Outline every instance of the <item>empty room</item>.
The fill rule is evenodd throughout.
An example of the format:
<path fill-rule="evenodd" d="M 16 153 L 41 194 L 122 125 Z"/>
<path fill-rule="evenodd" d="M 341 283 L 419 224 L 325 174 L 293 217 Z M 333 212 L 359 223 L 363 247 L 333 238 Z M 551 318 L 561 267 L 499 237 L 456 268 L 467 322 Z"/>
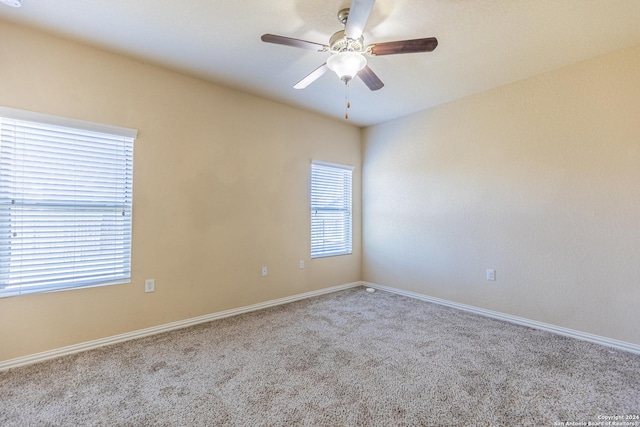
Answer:
<path fill-rule="evenodd" d="M 0 0 L 0 426 L 640 426 L 640 0 L 276 0 L 272 1 L 168 0 Z"/>

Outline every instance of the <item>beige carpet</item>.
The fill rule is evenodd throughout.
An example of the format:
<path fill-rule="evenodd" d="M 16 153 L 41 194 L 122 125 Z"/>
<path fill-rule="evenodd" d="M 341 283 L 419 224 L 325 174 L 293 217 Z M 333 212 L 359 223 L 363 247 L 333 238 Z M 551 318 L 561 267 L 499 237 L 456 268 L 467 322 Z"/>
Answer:
<path fill-rule="evenodd" d="M 640 355 L 631 354 L 379 291 L 371 295 L 358 288 L 196 326 L 0 373 L 0 426 L 221 426 L 551 426 L 563 423 L 595 423 L 614 416 L 631 418 L 640 412 Z"/>

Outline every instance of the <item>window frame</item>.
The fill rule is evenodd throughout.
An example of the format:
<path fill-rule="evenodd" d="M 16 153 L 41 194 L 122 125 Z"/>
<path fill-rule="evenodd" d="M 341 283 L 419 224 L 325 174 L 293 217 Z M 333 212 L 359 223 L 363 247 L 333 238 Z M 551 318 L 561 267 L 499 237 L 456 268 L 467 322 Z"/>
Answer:
<path fill-rule="evenodd" d="M 310 219 L 311 223 L 310 258 L 312 259 L 346 255 L 351 255 L 353 251 L 353 166 L 322 161 L 312 160 L 310 175 Z M 319 231 L 319 214 L 325 216 L 326 220 L 333 221 L 337 226 L 330 228 L 329 232 Z M 341 175 L 344 182 L 337 187 L 328 188 L 329 179 L 338 182 Z M 320 200 L 332 197 L 333 206 L 329 206 L 326 202 L 321 205 Z M 326 241 L 332 239 L 333 243 L 327 247 Z M 318 180 L 325 180 L 324 184 Z M 316 177 L 316 173 L 321 175 Z"/>
<path fill-rule="evenodd" d="M 52 146 L 46 145 L 45 151 L 56 153 L 49 155 L 39 150 L 31 151 L 24 147 L 34 144 L 42 144 L 42 137 L 29 138 L 21 137 L 26 142 L 19 143 L 17 137 L 6 134 L 0 128 L 0 158 L 3 162 L 0 176 L 9 180 L 0 184 L 0 212 L 9 223 L 1 226 L 9 235 L 0 236 L 0 247 L 5 249 L 0 254 L 0 298 L 22 295 L 119 284 L 131 282 L 131 252 L 133 196 L 133 149 L 138 130 L 50 115 L 0 106 L 0 118 L 10 130 L 34 125 L 34 129 L 49 127 L 55 136 L 65 129 L 72 133 L 80 144 L 86 143 L 93 160 L 104 163 L 110 159 L 114 150 L 97 141 L 116 141 L 110 146 L 124 150 L 115 170 L 116 178 L 107 179 L 111 190 L 119 188 L 126 193 L 113 199 L 102 194 L 94 184 L 87 186 L 88 179 L 84 180 L 80 172 L 66 172 L 62 164 L 56 164 L 53 155 L 60 155 L 60 150 L 69 152 L 68 145 L 51 142 Z M 29 183 L 16 186 L 11 182 L 16 180 L 17 175 L 14 156 L 3 151 L 17 150 L 17 144 L 23 144 L 23 151 L 31 156 L 39 156 L 71 175 L 59 175 L 60 180 L 70 179 L 88 193 L 91 202 L 76 196 L 63 196 L 55 193 L 67 191 L 65 183 L 60 190 L 52 190 L 58 181 L 46 185 L 47 191 L 40 194 Z M 18 217 L 24 213 L 33 215 L 29 221 L 29 232 L 38 239 L 43 239 L 44 243 L 35 243 L 24 251 L 24 256 L 34 258 L 32 270 L 45 269 L 48 275 L 43 283 L 37 284 L 37 280 L 26 281 L 14 278 L 16 266 L 9 264 L 21 256 L 14 254 L 14 227 Z M 86 264 L 95 277 L 87 280 L 78 278 L 75 270 L 82 269 L 75 261 L 70 261 L 57 250 L 61 268 L 75 271 L 60 278 L 55 277 L 61 273 L 57 267 L 50 267 L 51 260 L 42 257 L 53 254 L 57 249 L 42 250 L 38 245 L 56 244 L 64 233 L 87 236 L 86 241 L 93 242 L 89 250 L 93 251 L 92 255 L 79 254 L 80 264 Z M 108 274 L 97 274 L 105 256 L 103 241 L 114 236 L 120 236 L 110 253 L 115 261 L 108 262 Z M 41 222 L 51 229 L 56 221 L 68 222 L 74 217 L 73 225 L 54 232 L 56 237 L 44 238 L 35 231 Z M 83 238 L 71 238 L 73 254 L 81 252 L 80 247 Z M 83 164 L 81 159 L 75 160 L 81 150 L 61 158 Z M 16 199 L 15 187 L 24 193 Z M 29 171 L 26 175 L 20 174 L 21 179 L 30 178 Z M 109 214 L 112 222 L 108 227 L 104 221 L 108 220 Z M 46 173 L 53 175 L 57 173 L 45 168 Z M 47 203 L 55 203 L 54 208 L 47 208 Z M 39 198 L 55 202 L 38 202 Z M 115 219 L 116 214 L 122 215 L 123 219 Z M 96 150 L 107 154 L 94 154 Z M 31 272 L 25 270 L 25 277 Z M 9 145 L 2 147 L 3 141 Z M 86 220 L 78 219 L 83 215 Z M 86 142 L 95 138 L 95 142 Z M 12 206 L 21 206 L 17 210 Z M 91 170 L 88 165 L 84 170 Z"/>

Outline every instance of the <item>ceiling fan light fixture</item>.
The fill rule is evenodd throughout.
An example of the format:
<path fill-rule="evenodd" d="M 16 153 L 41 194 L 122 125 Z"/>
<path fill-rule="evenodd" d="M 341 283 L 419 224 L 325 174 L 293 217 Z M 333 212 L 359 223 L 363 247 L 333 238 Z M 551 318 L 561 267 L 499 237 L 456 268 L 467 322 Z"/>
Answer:
<path fill-rule="evenodd" d="M 328 68 L 336 73 L 341 80 L 347 83 L 361 70 L 366 66 L 367 62 L 365 57 L 361 53 L 348 51 L 346 52 L 340 52 L 334 54 L 328 58 L 327 63 Z"/>
<path fill-rule="evenodd" d="M 23 0 L 0 0 L 2 3 L 12 7 L 21 7 L 23 2 Z"/>

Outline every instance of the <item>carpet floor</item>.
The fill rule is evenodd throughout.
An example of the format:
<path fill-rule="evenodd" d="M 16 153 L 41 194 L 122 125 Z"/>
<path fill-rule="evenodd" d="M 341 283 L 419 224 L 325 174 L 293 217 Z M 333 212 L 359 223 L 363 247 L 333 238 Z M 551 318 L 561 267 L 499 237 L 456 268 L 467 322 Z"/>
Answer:
<path fill-rule="evenodd" d="M 640 425 L 640 356 L 385 292 L 366 293 L 363 287 L 347 290 L 39 363 L 0 372 L 0 426 L 522 426 L 607 425 Z"/>

